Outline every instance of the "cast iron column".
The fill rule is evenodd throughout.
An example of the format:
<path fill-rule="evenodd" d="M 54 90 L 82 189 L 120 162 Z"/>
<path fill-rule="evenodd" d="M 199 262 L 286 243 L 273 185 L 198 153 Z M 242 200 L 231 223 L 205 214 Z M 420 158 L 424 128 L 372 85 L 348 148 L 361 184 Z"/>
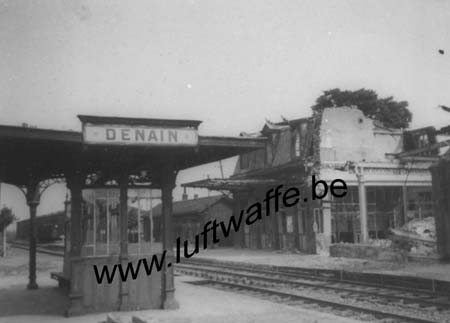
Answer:
<path fill-rule="evenodd" d="M 162 309 L 177 309 L 179 306 L 175 299 L 174 295 L 175 289 L 174 285 L 173 266 L 174 257 L 173 246 L 173 239 L 174 241 L 173 232 L 172 209 L 172 191 L 175 186 L 176 175 L 174 169 L 169 165 L 164 165 L 162 171 L 161 185 L 162 193 L 162 208 L 163 248 L 163 252 L 166 251 L 165 261 L 162 274 Z"/>
<path fill-rule="evenodd" d="M 39 182 L 32 180 L 27 186 L 27 205 L 29 206 L 30 214 L 30 218 L 29 227 L 30 231 L 29 242 L 29 282 L 27 286 L 28 289 L 37 289 L 38 287 L 36 280 L 36 232 L 37 232 L 35 223 L 36 219 L 36 213 L 40 198 L 39 193 Z"/>
<path fill-rule="evenodd" d="M 121 175 L 119 180 L 120 196 L 120 254 L 121 260 L 127 260 L 128 254 L 128 212 L 127 208 L 128 198 L 127 194 L 128 180 L 128 176 L 126 173 Z"/>
<path fill-rule="evenodd" d="M 78 259 L 82 254 L 83 237 L 82 234 L 83 230 L 88 228 L 83 228 L 82 215 L 82 190 L 85 183 L 85 174 L 83 171 L 75 169 L 70 169 L 66 171 L 66 185 L 70 192 L 71 199 L 70 204 L 71 211 L 70 214 L 70 229 L 69 237 L 67 241 L 70 245 L 69 257 L 65 257 L 66 266 L 68 266 L 68 273 L 70 276 L 70 283 L 69 304 L 65 312 L 66 316 L 78 315 L 83 313 L 83 279 L 80 274 L 82 267 Z"/>
<path fill-rule="evenodd" d="M 128 173 L 122 173 L 119 178 L 120 202 L 120 257 L 119 255 L 120 262 L 124 267 L 127 266 L 128 258 L 128 211 L 127 207 L 128 199 Z M 130 310 L 128 302 L 129 290 L 127 282 L 123 281 L 119 281 L 119 310 Z"/>
<path fill-rule="evenodd" d="M 82 172 L 76 171 L 67 174 L 66 180 L 67 182 L 67 186 L 70 191 L 71 198 L 70 231 L 70 253 L 71 257 L 78 257 L 81 255 L 82 237 L 82 189 L 84 182 L 84 176 Z"/>
<path fill-rule="evenodd" d="M 358 181 L 359 204 L 360 216 L 360 231 L 361 229 L 360 243 L 364 243 L 368 242 L 369 237 L 368 232 L 368 227 L 367 208 L 366 189 L 363 176 L 362 169 L 362 167 L 360 170 L 356 172 L 356 174 Z"/>
<path fill-rule="evenodd" d="M 402 210 L 403 216 L 401 225 L 404 225 L 408 220 L 407 213 L 408 215 L 408 206 L 407 193 L 407 189 L 406 185 L 403 185 L 402 188 L 402 196 L 403 208 Z"/>

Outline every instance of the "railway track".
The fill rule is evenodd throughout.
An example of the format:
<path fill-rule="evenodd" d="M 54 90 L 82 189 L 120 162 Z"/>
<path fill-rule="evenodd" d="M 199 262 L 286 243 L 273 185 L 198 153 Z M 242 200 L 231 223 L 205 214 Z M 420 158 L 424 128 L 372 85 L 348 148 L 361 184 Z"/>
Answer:
<path fill-rule="evenodd" d="M 37 246 L 36 252 L 40 253 L 47 254 L 59 257 L 63 257 L 64 256 L 64 252 L 59 250 L 54 250 L 46 248 L 38 247 Z M 26 244 L 14 242 L 10 243 L 10 245 L 12 248 L 16 248 L 25 250 L 29 250 L 29 246 Z"/>
<path fill-rule="evenodd" d="M 261 271 L 282 273 L 286 276 L 295 278 L 302 277 L 311 280 L 311 279 L 337 283 L 350 283 L 354 285 L 377 287 L 387 287 L 390 289 L 396 289 L 404 291 L 418 291 L 432 295 L 439 295 L 450 296 L 450 281 L 443 281 L 434 279 L 374 273 L 362 273 L 333 269 L 304 268 L 300 267 L 277 266 L 258 264 L 254 264 L 238 262 L 222 261 L 197 257 L 194 259 L 184 260 L 183 263 L 203 265 L 214 264 L 212 265 L 231 269 L 235 268 L 252 269 L 252 271 Z"/>
<path fill-rule="evenodd" d="M 366 321 L 389 322 L 450 322 L 450 300 L 448 295 L 420 290 L 392 288 L 343 282 L 326 281 L 321 277 L 296 275 L 291 272 L 277 272 L 249 267 L 237 266 L 196 261 L 187 261 L 176 265 L 175 269 L 178 274 L 195 276 L 203 279 L 198 284 L 230 290 L 236 292 L 250 293 L 271 300 L 280 301 L 295 306 L 316 306 L 322 311 L 329 311 L 339 315 L 354 317 Z"/>
<path fill-rule="evenodd" d="M 337 277 L 336 271 L 286 267 L 277 267 L 213 261 L 198 258 L 194 260 L 185 260 L 174 267 L 177 274 L 195 276 L 202 279 L 190 283 L 236 292 L 243 293 L 293 306 L 299 306 L 327 312 L 346 317 L 350 317 L 365 321 L 384 322 L 450 323 L 450 289 L 447 290 L 446 285 L 442 288 L 428 288 L 421 285 L 415 288 L 409 285 L 405 286 L 397 284 L 380 284 L 379 280 L 355 281 L 344 279 L 341 274 Z M 37 252 L 51 254 L 57 256 L 63 256 L 60 252 L 38 248 Z M 26 245 L 12 244 L 16 248 L 29 249 Z M 406 278 L 399 276 L 399 280 Z"/>

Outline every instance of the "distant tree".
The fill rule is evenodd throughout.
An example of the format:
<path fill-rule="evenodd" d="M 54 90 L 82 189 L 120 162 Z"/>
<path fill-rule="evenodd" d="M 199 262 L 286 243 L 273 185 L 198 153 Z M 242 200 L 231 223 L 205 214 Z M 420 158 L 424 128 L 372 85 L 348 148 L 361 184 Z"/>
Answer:
<path fill-rule="evenodd" d="M 322 112 L 324 108 L 332 107 L 355 106 L 363 112 L 365 116 L 381 122 L 387 127 L 394 128 L 407 128 L 412 119 L 412 114 L 408 108 L 408 101 L 397 101 L 393 100 L 393 97 L 379 98 L 377 93 L 375 91 L 368 89 L 361 89 L 354 91 L 342 90 L 335 88 L 323 92 L 323 93 L 320 97 L 316 99 L 316 103 L 311 108 L 314 114 Z"/>
<path fill-rule="evenodd" d="M 4 258 L 5 257 L 7 252 L 6 229 L 16 218 L 11 209 L 6 207 L 3 207 L 0 211 L 0 231 L 2 232 L 3 238 L 3 250 L 2 254 Z"/>

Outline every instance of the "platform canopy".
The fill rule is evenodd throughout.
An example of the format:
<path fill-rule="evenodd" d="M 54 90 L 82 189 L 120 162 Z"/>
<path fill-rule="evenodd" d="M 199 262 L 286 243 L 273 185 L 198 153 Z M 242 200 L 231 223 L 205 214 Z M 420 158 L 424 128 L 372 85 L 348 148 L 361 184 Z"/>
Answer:
<path fill-rule="evenodd" d="M 229 178 L 225 179 L 214 178 L 180 184 L 184 187 L 201 188 L 206 188 L 212 190 L 219 190 L 242 191 L 267 187 L 283 184 L 291 184 L 295 185 L 302 184 L 304 180 L 305 167 L 302 161 L 295 161 L 282 165 L 253 170 L 241 173 L 235 174 Z"/>
<path fill-rule="evenodd" d="M 247 151 L 263 148 L 265 143 L 265 138 L 224 137 L 204 136 L 199 136 L 195 134 L 201 121 L 164 119 L 151 119 L 86 116 L 78 116 L 83 123 L 83 132 L 55 130 L 26 127 L 0 125 L 0 181 L 20 186 L 26 186 L 32 176 L 36 180 L 42 180 L 58 178 L 64 178 L 68 171 L 76 169 L 81 170 L 86 174 L 101 171 L 101 176 L 108 178 L 122 169 L 132 170 L 131 175 L 136 174 L 141 176 L 145 170 L 147 178 L 156 184 L 158 176 L 153 176 L 152 169 L 158 169 L 170 160 L 174 169 L 179 170 L 219 160 L 237 155 Z M 185 145 L 158 143 L 163 135 L 167 139 L 172 128 L 182 133 L 177 135 L 192 136 Z M 114 135 L 126 140 L 113 142 L 93 142 L 88 140 L 102 128 L 108 132 L 110 139 Z M 88 131 L 90 131 L 90 137 L 86 138 Z M 174 132 L 171 139 L 176 138 Z"/>
<path fill-rule="evenodd" d="M 119 260 L 124 261 L 130 258 L 128 247 L 129 224 L 128 219 L 128 190 L 136 186 L 161 190 L 162 212 L 162 248 L 167 251 L 167 258 L 173 257 L 172 191 L 175 186 L 177 171 L 187 168 L 216 161 L 265 147 L 265 138 L 224 137 L 202 136 L 198 134 L 199 120 L 180 120 L 112 117 L 78 115 L 82 125 L 82 132 L 45 129 L 0 125 L 0 181 L 18 186 L 25 194 L 30 211 L 30 221 L 29 278 L 28 289 L 38 289 L 36 278 L 36 229 L 35 220 L 42 193 L 48 186 L 57 181 L 65 181 L 71 193 L 70 212 L 70 250 L 64 254 L 69 258 L 66 278 L 70 286 L 68 315 L 80 313 L 92 308 L 114 310 L 133 309 L 161 304 L 161 308 L 175 308 L 173 270 L 170 266 L 164 266 L 159 285 L 156 281 L 139 296 L 136 285 L 150 281 L 143 275 L 133 288 L 120 282 L 116 283 L 116 289 L 94 283 L 92 271 L 86 272 L 87 265 L 92 259 L 84 258 L 82 250 L 85 240 L 82 234 L 85 230 L 83 215 L 83 190 L 87 188 L 111 188 L 119 192 L 115 204 L 120 205 L 116 226 L 119 239 Z M 97 302 L 90 296 L 108 293 L 110 297 L 104 304 L 102 299 Z M 158 291 L 157 300 L 146 302 L 147 298 L 153 296 L 152 290 Z M 94 257 L 100 266 L 105 264 L 105 258 Z M 127 288 L 129 292 L 121 292 Z"/>

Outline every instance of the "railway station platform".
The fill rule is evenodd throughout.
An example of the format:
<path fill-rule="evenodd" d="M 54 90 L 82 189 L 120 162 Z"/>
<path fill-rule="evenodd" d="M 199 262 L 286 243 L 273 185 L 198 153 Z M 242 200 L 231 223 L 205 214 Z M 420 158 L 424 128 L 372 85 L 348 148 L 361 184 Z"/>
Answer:
<path fill-rule="evenodd" d="M 419 262 L 415 261 L 403 263 L 362 259 L 335 257 L 288 252 L 261 250 L 238 249 L 228 248 L 205 249 L 191 259 L 213 259 L 221 261 L 240 262 L 253 264 L 277 266 L 283 266 L 305 268 L 330 269 L 342 270 L 361 273 L 374 273 L 425 278 L 432 279 L 450 281 L 450 263 L 426 262 Z"/>
<path fill-rule="evenodd" d="M 432 279 L 450 281 L 450 263 L 428 262 L 423 262 L 415 261 L 404 263 L 351 258 L 335 257 L 297 253 L 284 251 L 253 250 L 247 249 L 223 248 L 216 248 L 203 250 L 191 259 L 214 259 L 220 261 L 240 262 L 254 264 L 277 266 L 283 266 L 304 268 L 331 269 L 350 271 L 361 273 L 374 273 L 405 276 L 409 276 Z M 37 250 L 52 254 L 62 254 L 62 250 L 56 246 L 39 245 Z M 17 242 L 16 246 L 27 246 L 26 242 L 21 243 Z"/>
<path fill-rule="evenodd" d="M 282 322 L 288 322 L 310 323 L 314 322 L 335 323 L 356 323 L 360 321 L 348 318 L 344 318 L 325 313 L 319 313 L 313 310 L 303 309 L 256 298 L 247 295 L 235 294 L 189 283 L 196 280 L 196 278 L 181 276 L 175 278 L 175 286 L 177 290 L 177 299 L 180 305 L 178 309 L 170 311 L 158 310 L 150 310 L 123 312 L 113 312 L 112 314 L 120 319 L 125 323 L 131 322 L 132 316 L 136 316 L 149 323 L 232 323 L 257 322 L 261 323 Z M 71 323 L 96 323 L 105 321 L 107 313 L 97 313 L 71 317 L 63 317 L 64 302 L 68 301 L 57 287 L 57 283 L 50 279 L 50 271 L 59 268 L 62 258 L 54 255 L 39 253 L 37 259 L 37 273 L 40 284 L 40 288 L 36 290 L 29 290 L 25 289 L 27 270 L 27 250 L 13 248 L 11 256 L 4 262 L 0 257 L 0 323 L 54 323 L 58 322 Z"/>

